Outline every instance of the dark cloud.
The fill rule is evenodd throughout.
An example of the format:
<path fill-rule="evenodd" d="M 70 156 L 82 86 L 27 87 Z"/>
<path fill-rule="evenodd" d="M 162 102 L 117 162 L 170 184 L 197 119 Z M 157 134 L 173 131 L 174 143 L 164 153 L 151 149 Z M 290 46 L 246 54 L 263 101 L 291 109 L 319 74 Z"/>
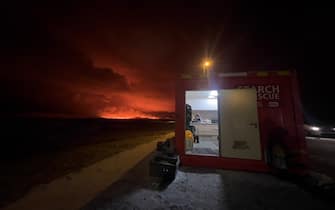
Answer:
<path fill-rule="evenodd" d="M 14 4 L 4 11 L 5 17 L 0 40 L 1 46 L 1 76 L 3 100 L 7 110 L 58 112 L 82 115 L 107 115 L 111 116 L 115 113 L 126 115 L 127 110 L 135 115 L 154 114 L 174 111 L 174 101 L 175 79 L 181 73 L 190 71 L 199 72 L 201 60 L 208 55 L 214 59 L 216 71 L 232 72 L 237 71 L 272 70 L 293 68 L 297 69 L 301 79 L 304 106 L 316 113 L 328 104 L 326 95 L 331 95 L 331 78 L 327 74 L 332 65 L 332 54 L 327 52 L 332 50 L 333 36 L 331 32 L 332 16 L 331 9 L 318 8 L 313 5 L 285 5 L 284 3 L 252 4 L 244 5 L 237 3 L 221 2 L 217 4 L 194 4 L 186 5 L 182 3 L 163 5 L 159 2 L 148 6 L 133 4 L 122 7 L 109 1 L 93 1 L 95 2 L 75 4 L 49 3 L 34 5 L 30 3 Z M 320 73 L 315 77 L 315 68 Z"/>
<path fill-rule="evenodd" d="M 26 81 L 13 81 L 9 84 L 1 84 L 2 89 L 1 93 L 4 98 L 2 101 L 2 113 L 19 115 L 32 113 L 36 114 L 53 115 L 59 115 L 81 117 L 90 117 L 97 116 L 100 110 L 102 110 L 106 107 L 115 106 L 122 106 L 122 99 L 116 95 L 112 100 L 106 96 L 98 92 L 91 92 L 83 91 L 80 89 L 71 89 L 65 86 L 60 85 L 56 83 L 52 83 L 39 81 L 28 82 Z"/>
<path fill-rule="evenodd" d="M 129 86 L 126 77 L 109 68 L 102 68 L 94 67 L 92 60 L 76 48 L 62 41 L 53 38 L 45 31 L 37 30 L 39 31 L 29 31 L 28 38 L 24 35 L 10 39 L 12 46 L 17 51 L 12 51 L 8 43 L 8 47 L 1 50 L 4 55 L 8 50 L 7 59 L 2 62 L 1 67 L 1 88 L 0 92 L 2 96 L 1 101 L 1 113 L 8 114 L 43 113 L 58 114 L 78 116 L 98 116 L 99 112 L 105 108 L 111 106 L 121 106 L 124 102 L 120 96 L 112 93 L 129 91 Z M 34 33 L 37 37 L 43 37 L 40 39 L 32 38 Z"/>

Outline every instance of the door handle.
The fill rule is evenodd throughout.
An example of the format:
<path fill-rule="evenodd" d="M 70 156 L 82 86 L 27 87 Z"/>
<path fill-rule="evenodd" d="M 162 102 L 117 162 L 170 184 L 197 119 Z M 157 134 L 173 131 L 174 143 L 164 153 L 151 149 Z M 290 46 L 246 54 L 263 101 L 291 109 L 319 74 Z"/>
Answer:
<path fill-rule="evenodd" d="M 258 124 L 254 122 L 255 123 L 250 123 L 247 125 L 252 126 L 255 128 L 259 127 L 258 126 Z"/>

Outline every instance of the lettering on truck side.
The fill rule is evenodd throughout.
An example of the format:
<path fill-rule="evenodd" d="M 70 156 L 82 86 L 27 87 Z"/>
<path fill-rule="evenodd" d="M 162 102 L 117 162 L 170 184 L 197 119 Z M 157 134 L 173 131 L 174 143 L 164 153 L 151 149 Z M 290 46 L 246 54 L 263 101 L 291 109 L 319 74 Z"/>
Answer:
<path fill-rule="evenodd" d="M 265 106 L 270 107 L 279 107 L 280 95 L 280 89 L 279 85 L 271 84 L 269 85 L 242 85 L 237 87 L 241 89 L 246 88 L 252 88 L 256 89 L 257 93 L 257 96 L 258 106 L 261 107 Z"/>

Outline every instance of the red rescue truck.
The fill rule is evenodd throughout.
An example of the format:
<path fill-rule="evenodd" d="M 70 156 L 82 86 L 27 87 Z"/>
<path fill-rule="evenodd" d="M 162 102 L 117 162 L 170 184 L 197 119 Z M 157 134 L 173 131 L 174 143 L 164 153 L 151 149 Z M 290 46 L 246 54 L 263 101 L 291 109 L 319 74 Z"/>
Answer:
<path fill-rule="evenodd" d="M 303 118 L 296 71 L 270 71 L 263 72 L 218 73 L 209 77 L 205 77 L 190 75 L 184 75 L 178 82 L 176 90 L 176 149 L 179 155 L 181 164 L 187 166 L 207 167 L 266 172 L 274 171 L 288 171 L 301 174 L 305 173 L 307 166 L 307 155 L 303 124 Z"/>

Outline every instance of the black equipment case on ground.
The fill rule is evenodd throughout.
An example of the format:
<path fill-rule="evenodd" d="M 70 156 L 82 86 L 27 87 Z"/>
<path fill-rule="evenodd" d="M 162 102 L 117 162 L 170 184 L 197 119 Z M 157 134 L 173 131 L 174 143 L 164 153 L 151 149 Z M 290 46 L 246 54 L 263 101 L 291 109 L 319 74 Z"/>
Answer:
<path fill-rule="evenodd" d="M 153 158 L 150 162 L 150 176 L 159 177 L 160 177 L 164 179 L 174 179 L 176 175 L 179 164 L 179 156 L 174 152 L 172 151 L 175 149 L 171 149 L 171 145 L 172 146 L 170 141 L 165 141 L 167 142 L 159 142 L 157 145 L 157 150 Z"/>

